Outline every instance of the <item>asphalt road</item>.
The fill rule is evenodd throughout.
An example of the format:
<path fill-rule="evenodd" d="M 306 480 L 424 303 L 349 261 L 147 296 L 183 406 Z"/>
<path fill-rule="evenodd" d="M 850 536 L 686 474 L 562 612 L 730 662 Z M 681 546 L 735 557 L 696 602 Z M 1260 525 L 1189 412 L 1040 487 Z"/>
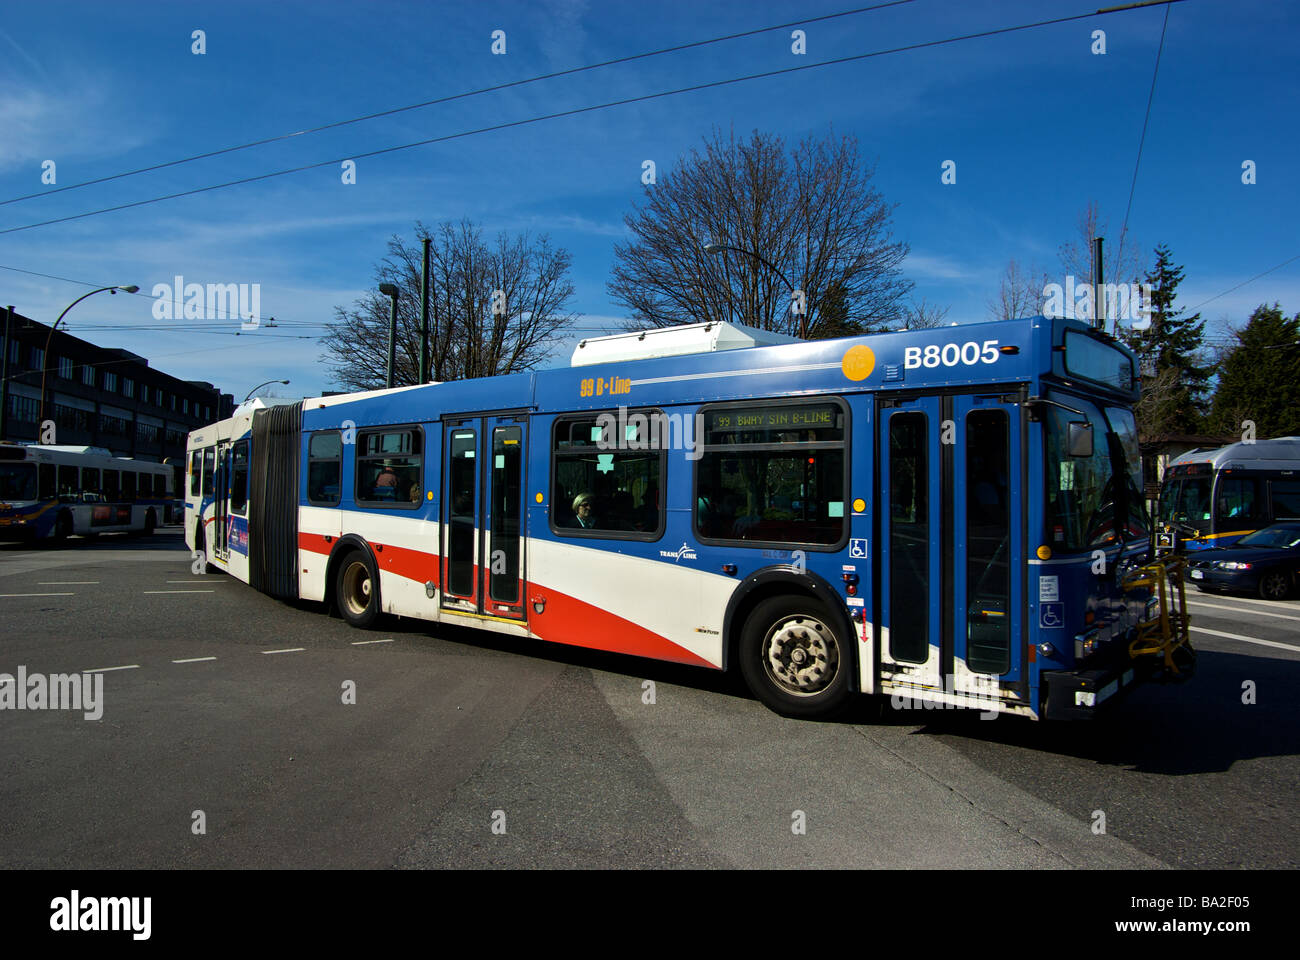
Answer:
<path fill-rule="evenodd" d="M 407 621 L 392 621 L 376 632 L 357 632 L 310 604 L 281 604 L 225 576 L 195 576 L 175 527 L 147 540 L 101 539 L 53 550 L 0 546 L 0 673 L 105 670 L 102 720 L 67 711 L 0 711 L 0 867 L 224 867 L 1272 867 L 1299 867 L 1300 605 L 1190 594 L 1200 672 L 1188 685 L 1140 688 L 1107 718 L 1092 724 L 1057 725 L 947 711 L 875 712 L 866 704 L 844 723 L 807 723 L 778 718 L 749 697 L 738 680 L 699 670 Z"/>

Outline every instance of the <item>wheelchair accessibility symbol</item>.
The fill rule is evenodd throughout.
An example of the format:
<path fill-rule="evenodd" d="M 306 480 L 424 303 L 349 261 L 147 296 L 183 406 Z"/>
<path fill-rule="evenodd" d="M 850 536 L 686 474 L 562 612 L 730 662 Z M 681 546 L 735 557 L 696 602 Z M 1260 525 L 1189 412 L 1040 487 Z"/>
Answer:
<path fill-rule="evenodd" d="M 850 558 L 855 559 L 868 559 L 868 542 L 866 538 L 854 538 L 850 540 Z"/>
<path fill-rule="evenodd" d="M 1063 613 L 1063 603 L 1057 602 L 1047 602 L 1040 605 L 1040 628 L 1060 628 L 1064 626 Z"/>

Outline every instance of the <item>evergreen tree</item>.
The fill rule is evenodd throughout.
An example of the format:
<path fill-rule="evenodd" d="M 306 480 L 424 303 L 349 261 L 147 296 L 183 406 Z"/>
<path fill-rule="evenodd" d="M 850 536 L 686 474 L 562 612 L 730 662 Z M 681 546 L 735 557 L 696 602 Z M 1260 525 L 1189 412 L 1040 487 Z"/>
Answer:
<path fill-rule="evenodd" d="M 1256 309 L 1243 329 L 1234 331 L 1236 343 L 1222 364 L 1210 421 L 1215 431 L 1232 434 L 1245 432 L 1244 421 L 1254 422 L 1256 437 L 1260 439 L 1300 434 L 1300 314 L 1288 319 L 1276 302 L 1271 308 L 1263 304 Z"/>
<path fill-rule="evenodd" d="M 1145 330 L 1130 330 L 1126 338 L 1141 359 L 1143 396 L 1136 409 L 1141 437 L 1169 434 L 1191 434 L 1201 431 L 1206 410 L 1210 369 L 1202 364 L 1201 355 L 1205 324 L 1199 313 L 1184 317 L 1183 309 L 1174 307 L 1178 286 L 1184 278 L 1183 267 L 1172 264 L 1170 248 L 1162 244 L 1155 248 L 1157 262 L 1144 279 L 1151 288 L 1151 326 Z"/>

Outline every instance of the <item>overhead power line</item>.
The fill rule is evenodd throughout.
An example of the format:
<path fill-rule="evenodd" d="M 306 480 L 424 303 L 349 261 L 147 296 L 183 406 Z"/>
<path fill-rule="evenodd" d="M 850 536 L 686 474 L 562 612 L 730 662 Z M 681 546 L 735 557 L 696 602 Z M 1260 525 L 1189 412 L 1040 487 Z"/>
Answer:
<path fill-rule="evenodd" d="M 714 89 L 751 81 L 866 60 L 872 58 L 1076 21 L 1100 15 L 1125 11 L 1143 6 L 1178 3 L 1185 0 L 1149 0 L 1148 3 L 1078 14 L 987 30 L 936 40 L 919 42 L 886 49 L 702 83 L 496 124 L 380 149 L 351 154 L 280 170 L 71 215 L 0 230 L 1 235 L 72 221 L 260 181 L 342 163 L 347 160 L 365 159 L 419 147 L 532 124 L 709 89 Z"/>
<path fill-rule="evenodd" d="M 882 3 L 691 42 L 499 84 L 355 117 L 173 160 L 0 201 L 0 206 L 49 196 L 59 193 L 219 156 L 384 117 L 558 78 L 671 53 L 725 42 L 796 26 L 827 21 L 914 2 L 916 0 L 890 0 Z"/>

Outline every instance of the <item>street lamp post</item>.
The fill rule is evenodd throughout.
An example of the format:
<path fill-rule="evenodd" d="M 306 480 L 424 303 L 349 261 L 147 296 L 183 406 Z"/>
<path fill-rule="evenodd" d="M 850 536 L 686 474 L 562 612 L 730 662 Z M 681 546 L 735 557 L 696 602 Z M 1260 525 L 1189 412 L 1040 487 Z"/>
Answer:
<path fill-rule="evenodd" d="M 397 299 L 399 292 L 398 287 L 391 283 L 382 283 L 379 287 L 380 292 L 390 298 L 390 311 L 387 358 L 386 379 L 386 387 L 391 389 L 393 385 L 395 358 L 395 342 L 397 311 Z"/>
<path fill-rule="evenodd" d="M 711 241 L 705 244 L 704 251 L 708 254 L 715 254 L 727 251 L 732 251 L 749 255 L 773 271 L 785 284 L 793 296 L 797 293 L 796 289 L 788 280 L 779 268 L 757 252 Z M 800 315 L 800 338 L 806 338 L 806 307 Z M 730 298 L 730 288 L 727 294 Z"/>
<path fill-rule="evenodd" d="M 276 380 L 272 379 L 262 383 L 251 389 L 242 402 L 246 402 L 252 397 L 254 393 L 262 387 L 274 383 L 279 383 L 285 385 L 289 385 L 290 381 L 286 379 L 284 380 Z"/>
<path fill-rule="evenodd" d="M 133 294 L 139 291 L 138 285 L 116 285 L 95 289 L 79 297 L 66 307 L 51 327 L 47 339 L 47 343 L 42 358 L 41 400 L 38 424 L 43 424 L 45 420 L 46 381 L 48 369 L 50 349 L 54 332 L 71 309 L 87 298 L 101 292 L 109 291 L 112 296 L 119 290 Z"/>

